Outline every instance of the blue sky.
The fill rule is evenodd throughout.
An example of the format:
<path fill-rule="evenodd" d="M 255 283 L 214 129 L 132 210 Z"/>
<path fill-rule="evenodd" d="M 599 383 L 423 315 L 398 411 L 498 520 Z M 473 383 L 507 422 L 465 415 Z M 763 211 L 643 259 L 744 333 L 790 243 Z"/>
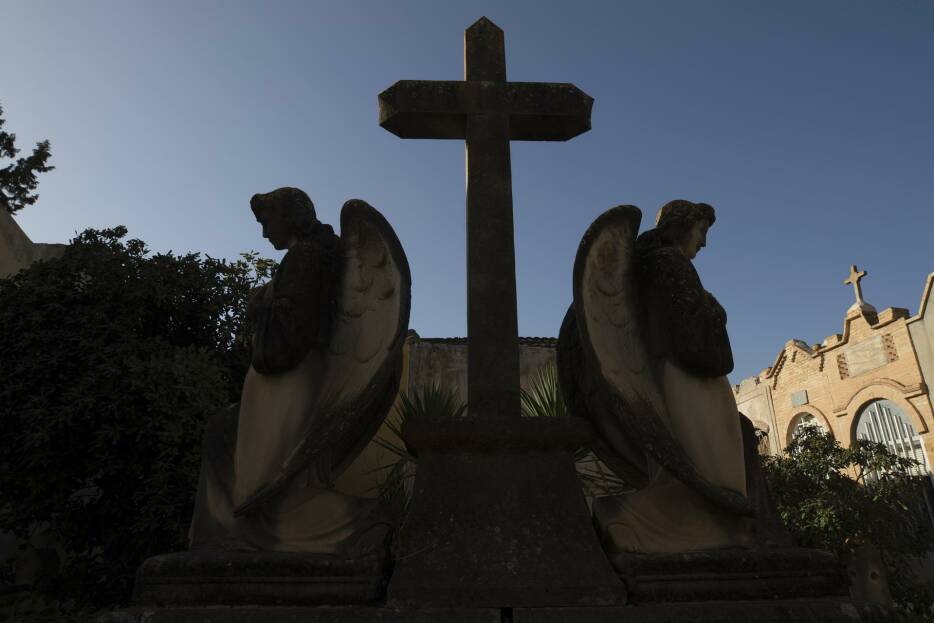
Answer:
<path fill-rule="evenodd" d="M 291 184 L 309 192 L 323 221 L 337 224 L 341 203 L 353 197 L 365 199 L 386 214 L 406 248 L 413 274 L 413 327 L 423 336 L 460 336 L 466 332 L 464 150 L 462 142 L 401 140 L 378 127 L 376 95 L 399 79 L 462 79 L 463 30 L 483 14 L 505 29 L 508 73 L 511 80 L 573 82 L 595 99 L 592 131 L 566 143 L 514 143 L 512 150 L 520 334 L 555 335 L 571 296 L 571 267 L 579 238 L 596 215 L 616 204 L 631 203 L 643 208 L 645 226 L 664 202 L 680 197 L 714 204 L 719 218 L 696 262 L 701 278 L 727 309 L 736 362 L 734 382 L 771 364 L 784 342 L 795 337 L 814 343 L 841 329 L 843 316 L 854 295 L 842 282 L 853 262 L 868 271 L 863 293 L 876 307 L 903 306 L 916 313 L 925 276 L 934 269 L 934 2 L 917 0 L 885 1 L 423 2 L 189 2 L 0 0 L 5 33 L 0 48 L 0 102 L 22 148 L 50 138 L 56 170 L 41 177 L 40 201 L 16 218 L 34 241 L 63 242 L 85 228 L 125 225 L 154 250 L 197 251 L 230 259 L 251 248 L 277 257 L 262 238 L 247 205 L 250 195 Z"/>

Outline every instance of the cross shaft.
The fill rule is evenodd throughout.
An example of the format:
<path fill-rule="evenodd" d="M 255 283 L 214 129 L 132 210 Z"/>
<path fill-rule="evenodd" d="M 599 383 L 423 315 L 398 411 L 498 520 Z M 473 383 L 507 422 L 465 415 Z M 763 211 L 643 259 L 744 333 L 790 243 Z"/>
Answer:
<path fill-rule="evenodd" d="M 591 98 L 569 83 L 507 83 L 503 31 L 486 18 L 481 18 L 465 32 L 465 81 L 400 81 L 379 95 L 380 126 L 402 138 L 460 139 L 466 142 L 467 178 L 467 257 L 468 408 L 470 415 L 480 418 L 514 418 L 519 416 L 519 364 L 510 148 L 510 140 L 564 141 L 590 129 Z"/>

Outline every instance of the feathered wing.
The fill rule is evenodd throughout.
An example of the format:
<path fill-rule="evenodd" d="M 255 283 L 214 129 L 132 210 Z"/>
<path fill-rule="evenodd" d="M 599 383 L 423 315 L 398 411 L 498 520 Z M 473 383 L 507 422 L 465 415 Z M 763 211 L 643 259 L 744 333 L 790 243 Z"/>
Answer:
<path fill-rule="evenodd" d="M 309 410 L 305 430 L 276 478 L 236 510 L 237 515 L 244 514 L 273 495 L 297 473 L 310 467 L 316 470 L 319 480 L 329 484 L 355 459 L 375 434 L 390 409 L 399 386 L 402 364 L 402 349 L 408 326 L 411 301 L 411 276 L 406 256 L 394 231 L 382 214 L 364 201 L 353 199 L 344 204 L 341 214 L 341 243 L 342 265 L 333 330 L 318 397 Z"/>
<path fill-rule="evenodd" d="M 574 305 L 572 304 L 567 311 L 559 333 L 556 362 L 560 386 L 571 416 L 588 419 L 597 434 L 591 439 L 591 449 L 602 462 L 633 487 L 640 488 L 648 484 L 648 470 L 645 454 L 640 445 L 623 430 L 620 423 L 609 418 L 597 418 L 589 405 L 598 405 L 598 388 L 597 377 L 588 365 L 581 342 Z"/>
<path fill-rule="evenodd" d="M 566 320 L 568 334 L 575 323 L 580 342 L 581 362 L 576 387 L 590 387 L 584 395 L 581 409 L 597 431 L 598 439 L 594 449 L 605 462 L 625 476 L 643 475 L 643 483 L 648 476 L 646 458 L 650 457 L 686 484 L 723 508 L 742 514 L 749 514 L 749 505 L 743 496 L 729 489 L 712 485 L 702 478 L 671 431 L 665 402 L 652 373 L 640 323 L 635 244 L 642 213 L 636 206 L 617 206 L 598 217 L 584 235 L 575 259 L 573 287 L 573 319 Z M 573 383 L 573 374 L 565 372 L 566 383 Z M 569 335 L 563 342 L 564 349 L 573 343 Z"/>

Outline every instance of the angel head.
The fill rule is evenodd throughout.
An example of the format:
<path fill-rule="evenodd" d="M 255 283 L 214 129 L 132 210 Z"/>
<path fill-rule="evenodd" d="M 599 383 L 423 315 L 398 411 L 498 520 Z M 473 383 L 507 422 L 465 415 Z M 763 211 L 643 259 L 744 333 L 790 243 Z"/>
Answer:
<path fill-rule="evenodd" d="M 689 260 L 694 258 L 699 250 L 706 246 L 706 235 L 709 228 L 716 220 L 714 208 L 707 203 L 695 203 L 684 200 L 673 200 L 664 205 L 659 211 L 656 218 L 656 228 L 664 244 L 677 247 Z"/>
<path fill-rule="evenodd" d="M 300 239 L 311 235 L 319 223 L 313 203 L 304 191 L 297 188 L 283 187 L 268 193 L 254 195 L 249 202 L 258 223 L 262 224 L 263 234 L 277 250 L 289 249 Z"/>

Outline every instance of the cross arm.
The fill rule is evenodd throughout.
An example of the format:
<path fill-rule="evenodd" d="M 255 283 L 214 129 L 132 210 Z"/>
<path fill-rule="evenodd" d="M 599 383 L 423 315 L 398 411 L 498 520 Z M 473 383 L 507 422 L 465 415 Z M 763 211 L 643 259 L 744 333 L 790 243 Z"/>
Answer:
<path fill-rule="evenodd" d="M 565 141 L 589 130 L 593 99 L 574 85 L 566 83 L 550 83 L 438 81 L 418 81 L 407 80 L 397 82 L 379 95 L 379 122 L 383 128 L 403 138 L 464 139 L 467 114 L 504 113 L 509 115 L 509 140 Z"/>

